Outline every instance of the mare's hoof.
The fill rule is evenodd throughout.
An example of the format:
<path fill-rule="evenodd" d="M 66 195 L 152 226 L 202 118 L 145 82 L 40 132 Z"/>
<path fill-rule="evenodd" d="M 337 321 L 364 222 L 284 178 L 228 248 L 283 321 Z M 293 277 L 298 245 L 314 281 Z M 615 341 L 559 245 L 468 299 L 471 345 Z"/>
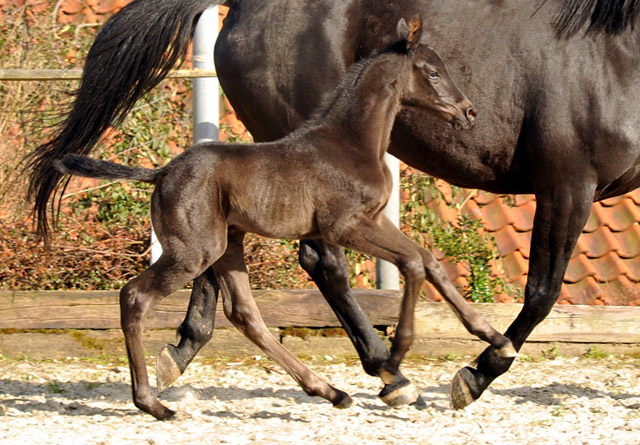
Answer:
<path fill-rule="evenodd" d="M 389 406 L 394 407 L 411 404 L 415 404 L 418 409 L 422 405 L 426 406 L 415 386 L 406 380 L 402 386 L 390 385 L 386 385 L 379 394 L 380 399 Z"/>
<path fill-rule="evenodd" d="M 157 390 L 159 394 L 161 393 L 179 377 L 181 376 L 183 371 L 180 368 L 177 363 L 177 350 L 175 346 L 166 344 L 158 356 L 156 369 L 157 383 Z"/>
<path fill-rule="evenodd" d="M 345 409 L 349 408 L 353 405 L 354 401 L 353 400 L 349 395 L 345 393 L 343 397 L 336 403 L 332 406 L 335 408 L 340 409 Z"/>
<path fill-rule="evenodd" d="M 468 367 L 460 369 L 454 377 L 452 382 L 450 396 L 451 407 L 456 410 L 464 408 L 477 399 L 472 393 L 471 389 L 468 382 L 474 379 L 472 368 Z"/>

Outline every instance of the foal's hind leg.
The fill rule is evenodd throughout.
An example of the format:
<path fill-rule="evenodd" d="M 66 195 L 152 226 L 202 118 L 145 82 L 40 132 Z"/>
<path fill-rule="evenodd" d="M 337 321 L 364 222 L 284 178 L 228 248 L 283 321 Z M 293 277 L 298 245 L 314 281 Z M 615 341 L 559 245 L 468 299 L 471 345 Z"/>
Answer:
<path fill-rule="evenodd" d="M 177 333 L 180 337 L 180 343 L 176 346 L 169 344 L 165 345 L 158 357 L 156 370 L 157 380 L 157 389 L 159 393 L 163 391 L 180 376 L 195 357 L 201 348 L 211 339 L 214 327 L 215 315 L 219 292 L 219 288 L 212 268 L 209 268 L 194 281 L 193 288 L 191 293 L 189 305 L 185 319 L 178 328 Z"/>
<path fill-rule="evenodd" d="M 248 338 L 259 347 L 291 375 L 307 394 L 322 397 L 329 401 L 337 408 L 346 408 L 352 405 L 353 401 L 349 395 L 331 386 L 302 363 L 272 336 L 260 315 L 259 310 L 251 293 L 243 252 L 243 233 L 229 234 L 227 252 L 213 265 L 223 293 L 223 300 L 225 315 Z"/>
<path fill-rule="evenodd" d="M 341 323 L 357 351 L 364 369 L 370 375 L 380 377 L 379 373 L 383 365 L 390 357 L 389 351 L 356 300 L 348 281 L 348 270 L 343 248 L 339 246 L 327 243 L 320 239 L 302 240 L 300 251 L 300 263 L 305 270 L 312 278 Z M 414 404 L 418 407 L 427 406 L 411 382 L 399 371 L 394 377 L 393 381 L 385 385 L 380 394 L 383 401 L 391 406 L 399 406 L 405 404 Z"/>
<path fill-rule="evenodd" d="M 175 413 L 161 404 L 154 394 L 149 383 L 144 354 L 142 336 L 145 317 L 149 310 L 157 301 L 173 292 L 191 280 L 197 272 L 186 259 L 174 258 L 165 252 L 158 261 L 124 286 L 120 294 L 121 322 L 125 340 L 131 373 L 133 400 L 137 407 L 160 420 L 164 420 L 172 417 Z"/>

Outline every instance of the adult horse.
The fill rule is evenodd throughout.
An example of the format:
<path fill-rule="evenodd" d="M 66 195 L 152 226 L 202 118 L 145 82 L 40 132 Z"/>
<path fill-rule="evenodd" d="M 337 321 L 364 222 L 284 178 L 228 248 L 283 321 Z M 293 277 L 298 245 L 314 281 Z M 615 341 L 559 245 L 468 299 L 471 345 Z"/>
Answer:
<path fill-rule="evenodd" d="M 424 113 L 406 110 L 397 117 L 389 151 L 414 167 L 460 186 L 482 189 L 497 193 L 535 193 L 537 200 L 524 307 L 505 333 L 519 349 L 536 326 L 547 316 L 557 298 L 571 253 L 589 214 L 592 202 L 632 190 L 639 185 L 640 123 L 640 84 L 635 77 L 640 67 L 640 34 L 634 26 L 640 13 L 639 0 L 549 0 L 545 1 L 451 0 L 322 0 L 306 3 L 295 0 L 233 0 L 214 53 L 221 83 L 236 111 L 257 140 L 276 139 L 299 126 L 353 62 L 387 45 L 395 32 L 387 24 L 420 12 L 425 19 L 426 39 L 444 56 L 453 76 L 483 114 L 472 132 L 456 133 Z M 74 108 L 54 139 L 37 150 L 32 157 L 31 195 L 35 198 L 40 232 L 47 236 L 46 216 L 49 199 L 65 182 L 51 167 L 53 160 L 68 152 L 88 152 L 108 126 L 122 117 L 140 95 L 157 83 L 184 53 L 195 20 L 204 8 L 217 1 L 177 0 L 138 0 L 113 17 L 98 37 L 90 53 Z M 301 245 L 301 264 L 311 274 L 353 341 L 367 372 L 375 375 L 388 354 L 350 292 L 343 253 L 332 245 L 316 242 Z M 180 326 L 181 343 L 163 351 L 164 363 L 177 369 L 172 375 L 178 375 L 210 336 L 213 287 L 197 283 L 185 322 Z M 492 381 L 511 367 L 512 359 L 500 358 L 491 346 L 478 357 L 475 368 L 464 367 L 453 380 L 452 397 L 454 407 L 462 407 L 479 397 Z"/>

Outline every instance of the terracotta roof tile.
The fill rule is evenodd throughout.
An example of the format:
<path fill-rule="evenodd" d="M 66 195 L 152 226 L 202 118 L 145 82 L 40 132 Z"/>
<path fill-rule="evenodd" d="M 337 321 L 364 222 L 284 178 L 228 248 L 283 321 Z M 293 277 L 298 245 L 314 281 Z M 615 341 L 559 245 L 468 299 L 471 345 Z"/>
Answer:
<path fill-rule="evenodd" d="M 526 274 L 528 270 L 528 260 L 518 251 L 516 251 L 502 258 L 502 263 L 507 277 L 517 277 Z"/>
<path fill-rule="evenodd" d="M 563 287 L 563 292 L 561 292 L 561 299 L 571 303 L 572 304 L 591 304 L 594 300 L 603 295 L 602 289 L 601 288 L 593 277 L 589 276 L 582 280 L 575 283 L 565 283 Z"/>
<path fill-rule="evenodd" d="M 500 256 L 505 256 L 515 251 L 519 251 L 525 258 L 529 258 L 530 241 L 531 235 L 531 231 L 523 232 L 517 232 L 513 225 L 506 225 L 506 226 L 492 234 L 495 240 L 497 249 Z"/>
<path fill-rule="evenodd" d="M 602 226 L 607 219 L 606 212 L 602 205 L 598 204 L 592 207 L 592 210 L 585 226 L 582 232 L 592 232 L 596 230 Z"/>
<path fill-rule="evenodd" d="M 532 201 L 526 202 L 522 205 L 512 207 L 504 204 L 502 199 L 496 199 L 480 209 L 482 214 L 485 228 L 491 232 L 499 230 L 508 224 L 512 224 L 517 231 L 526 231 L 531 230 L 533 223 L 533 217 L 535 210 L 535 206 Z"/>
<path fill-rule="evenodd" d="M 465 277 L 470 275 L 469 271 L 463 264 L 459 264 L 455 263 L 452 259 L 445 259 L 440 262 L 446 271 L 450 279 L 453 281 L 461 277 Z"/>
<path fill-rule="evenodd" d="M 605 223 L 615 232 L 623 231 L 640 221 L 640 210 L 636 204 L 630 199 L 623 199 L 621 202 L 607 209 L 606 213 L 608 217 Z M 603 209 L 607 207 L 603 205 Z"/>
<path fill-rule="evenodd" d="M 617 251 L 620 256 L 624 258 L 635 258 L 640 256 L 640 224 L 637 223 L 625 231 L 617 234 L 618 244 Z"/>
<path fill-rule="evenodd" d="M 632 263 L 623 259 L 614 252 L 610 252 L 600 258 L 596 258 L 589 261 L 595 271 L 594 276 L 598 282 L 609 282 L 614 280 L 621 275 L 624 275 L 632 279 L 637 281 L 637 275 L 634 271 L 627 263 Z"/>
<path fill-rule="evenodd" d="M 479 191 L 474 200 L 479 204 L 479 205 L 484 206 L 500 198 L 499 197 L 499 196 L 494 194 L 483 191 Z"/>
<path fill-rule="evenodd" d="M 640 190 L 625 195 L 594 203 L 591 214 L 573 252 L 558 302 L 565 304 L 640 304 Z M 493 194 L 480 191 L 473 194 L 462 210 L 480 218 L 488 235 L 494 237 L 500 258 L 498 267 L 492 265 L 497 276 L 501 276 L 517 290 L 518 295 L 501 294 L 495 298 L 500 301 L 514 301 L 521 300 L 527 276 L 532 224 L 535 210 L 535 197 L 527 195 L 506 198 L 510 205 L 505 204 L 505 199 Z M 468 274 L 458 266 L 447 264 L 446 267 L 452 278 L 460 283 Z M 449 222 L 456 222 L 457 213 L 449 209 L 442 213 Z M 435 250 L 436 257 L 445 262 L 444 253 Z M 431 208 L 444 209 L 443 205 L 435 206 Z"/>
<path fill-rule="evenodd" d="M 582 233 L 580 240 L 587 248 L 586 254 L 591 258 L 597 258 L 602 256 L 612 250 L 621 250 L 616 237 L 615 237 L 607 226 L 602 226 L 590 233 Z"/>
<path fill-rule="evenodd" d="M 636 205 L 640 205 L 640 189 L 637 189 L 624 195 L 626 199 L 631 199 Z"/>
<path fill-rule="evenodd" d="M 588 257 L 583 254 L 581 254 L 571 259 L 565 275 L 565 283 L 575 283 L 581 281 L 590 276 L 594 276 L 599 272 L 594 267 Z"/>

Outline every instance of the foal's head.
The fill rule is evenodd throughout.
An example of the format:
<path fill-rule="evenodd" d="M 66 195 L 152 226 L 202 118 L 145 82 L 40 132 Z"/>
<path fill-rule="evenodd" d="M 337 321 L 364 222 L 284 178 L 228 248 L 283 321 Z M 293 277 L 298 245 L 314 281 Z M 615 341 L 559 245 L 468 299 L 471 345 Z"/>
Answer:
<path fill-rule="evenodd" d="M 473 128 L 478 111 L 459 89 L 449 75 L 444 63 L 435 51 L 421 41 L 422 35 L 422 26 L 421 17 L 417 15 L 407 24 L 402 18 L 399 22 L 397 29 L 402 42 L 406 42 L 406 53 L 411 62 L 411 79 L 402 101 L 403 105 L 417 107 L 430 110 L 434 112 L 446 121 L 450 122 L 455 129 L 459 130 Z"/>

